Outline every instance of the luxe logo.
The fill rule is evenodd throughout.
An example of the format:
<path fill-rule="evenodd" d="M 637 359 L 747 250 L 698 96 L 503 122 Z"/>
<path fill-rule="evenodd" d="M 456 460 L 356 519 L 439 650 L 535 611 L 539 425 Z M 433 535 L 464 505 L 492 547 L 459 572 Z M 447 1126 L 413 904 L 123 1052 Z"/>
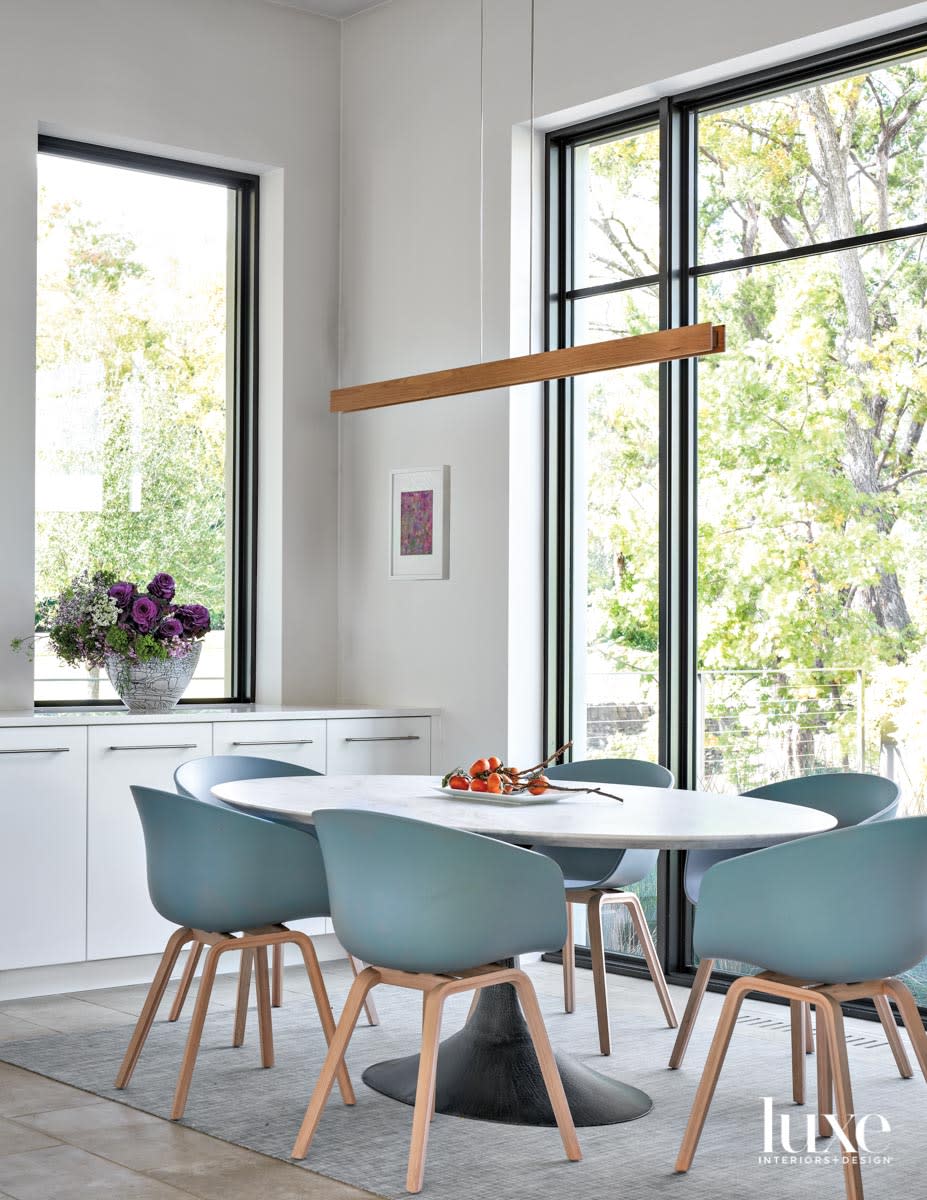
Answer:
<path fill-rule="evenodd" d="M 779 1114 L 779 1146 L 775 1144 L 776 1131 L 772 1097 L 762 1097 L 763 1111 L 763 1153 L 759 1160 L 766 1163 L 789 1162 L 830 1162 L 857 1153 L 862 1161 L 887 1163 L 891 1160 L 870 1144 L 874 1136 L 888 1134 L 891 1129 L 888 1119 L 881 1114 L 871 1113 L 856 1117 L 854 1132 L 850 1132 L 839 1123 L 836 1114 L 826 1114 L 831 1130 L 831 1138 L 822 1145 L 816 1135 L 817 1114 L 807 1114 L 803 1116 L 804 1130 L 792 1131 L 792 1113 Z"/>

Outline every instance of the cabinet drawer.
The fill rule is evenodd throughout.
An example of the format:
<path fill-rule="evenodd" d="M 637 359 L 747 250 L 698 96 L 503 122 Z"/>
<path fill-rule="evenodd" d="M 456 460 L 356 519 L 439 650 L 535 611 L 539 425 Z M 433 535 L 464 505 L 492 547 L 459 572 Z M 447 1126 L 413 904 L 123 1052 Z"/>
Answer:
<path fill-rule="evenodd" d="M 215 754 L 240 754 L 274 759 L 300 765 L 324 774 L 326 767 L 326 741 L 325 720 L 311 720 L 285 719 L 266 721 L 219 722 L 214 725 L 213 742 Z"/>
<path fill-rule="evenodd" d="M 158 724 L 90 728 L 88 746 L 88 809 L 87 958 L 96 959 L 137 955 L 161 951 L 173 927 L 156 913 L 149 899 L 144 842 L 140 821 L 129 788 L 134 783 L 174 792 L 173 773 L 183 761 L 212 753 L 212 725 L 204 723 Z"/>
<path fill-rule="evenodd" d="M 50 729 L 0 728 L 0 970 L 84 960 L 86 950 L 85 888 L 86 880 L 86 729 L 63 727 Z"/>
<path fill-rule="evenodd" d="M 327 750 L 328 774 L 430 774 L 430 719 L 426 717 L 400 717 L 396 718 L 335 719 L 328 721 Z"/>

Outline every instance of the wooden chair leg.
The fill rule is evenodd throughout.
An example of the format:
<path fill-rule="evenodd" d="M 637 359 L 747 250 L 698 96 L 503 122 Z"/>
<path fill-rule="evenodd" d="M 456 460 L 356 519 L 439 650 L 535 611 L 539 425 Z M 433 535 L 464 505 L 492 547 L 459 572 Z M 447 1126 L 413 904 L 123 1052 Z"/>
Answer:
<path fill-rule="evenodd" d="M 883 981 L 884 993 L 892 998 L 901 1016 L 923 1075 L 927 1080 L 927 1035 L 916 1003 L 912 994 L 901 980 L 892 978 Z"/>
<path fill-rule="evenodd" d="M 282 945 L 277 944 L 272 947 L 272 986 L 271 1003 L 272 1007 L 282 1007 L 283 1001 L 283 974 L 284 958 Z"/>
<path fill-rule="evenodd" d="M 740 978 L 733 982 L 725 998 L 718 1024 L 711 1045 L 675 1165 L 675 1172 L 686 1172 L 691 1165 L 726 1054 L 742 1002 L 750 987 L 748 979 Z"/>
<path fill-rule="evenodd" d="M 423 995 L 423 1025 L 421 1046 L 406 1185 L 408 1193 L 417 1193 L 421 1191 L 423 1179 L 428 1134 L 433 1112 L 433 1104 L 444 993 L 441 987 L 435 987 Z"/>
<path fill-rule="evenodd" d="M 572 1161 L 579 1161 L 582 1157 L 577 1138 L 574 1124 L 557 1065 L 533 986 L 526 975 L 514 983 L 522 1008 L 567 1157 Z"/>
<path fill-rule="evenodd" d="M 122 1089 L 128 1085 L 142 1049 L 149 1033 L 173 970 L 183 946 L 195 937 L 189 928 L 182 928 L 175 931 L 169 939 L 162 956 L 115 1081 L 115 1088 Z"/>
<path fill-rule="evenodd" d="M 714 959 L 702 958 L 699 963 L 668 1065 L 670 1069 L 677 1069 L 681 1066 L 713 968 Z"/>
<path fill-rule="evenodd" d="M 567 927 L 567 935 L 563 946 L 562 955 L 563 984 L 564 998 L 564 1011 L 569 1014 L 575 1011 L 575 950 L 573 916 L 573 905 L 568 899 L 566 905 Z M 474 1003 L 480 994 L 478 990 L 474 997 Z"/>
<path fill-rule="evenodd" d="M 794 1103 L 802 1106 L 805 1102 L 805 1069 L 806 1035 L 805 1012 L 808 1006 L 799 1001 L 793 1000 L 789 1002 L 790 1012 L 791 1038 L 792 1093 Z"/>
<path fill-rule="evenodd" d="M 241 959 L 237 995 L 235 1019 L 232 1046 L 239 1047 L 244 1044 L 254 952 L 250 949 L 244 949 L 241 953 Z"/>
<path fill-rule="evenodd" d="M 621 893 L 623 903 L 627 908 L 663 1010 L 668 1028 L 677 1028 L 678 1020 L 646 918 L 640 900 L 634 892 Z"/>
<path fill-rule="evenodd" d="M 888 1042 L 893 1054 L 901 1078 L 912 1078 L 913 1072 L 908 1057 L 901 1039 L 899 1030 L 889 1001 L 885 995 L 879 994 L 872 998 Z"/>
<path fill-rule="evenodd" d="M 313 943 L 307 935 L 293 931 L 290 936 L 300 949 L 310 983 L 323 1032 L 328 1045 L 332 1044 L 336 1029 L 330 1002 Z M 347 1069 L 343 1061 L 338 1068 L 337 1075 L 339 1087 L 344 1103 L 350 1105 L 355 1103 L 355 1095 Z M 355 981 L 366 976 L 367 968 L 356 977 Z"/>
<path fill-rule="evenodd" d="M 831 1065 L 837 1120 L 851 1142 L 852 1151 L 842 1150 L 844 1177 L 847 1200 L 863 1200 L 863 1191 L 855 1129 L 854 1109 L 842 1010 L 838 1001 L 825 994 L 826 1002 L 816 1006 L 819 1031 L 819 1047 L 823 1031 L 826 1036 L 829 1057 Z"/>
<path fill-rule="evenodd" d="M 203 944 L 197 941 L 190 948 L 184 970 L 175 999 L 168 1017 L 168 1022 L 176 1022 L 180 1015 L 193 980 L 202 950 Z"/>
<path fill-rule="evenodd" d="M 259 1033 L 262 1067 L 269 1068 L 274 1065 L 274 1055 L 270 991 L 267 946 L 254 947 L 254 959 Z"/>
<path fill-rule="evenodd" d="M 344 1066 L 344 1057 L 367 993 L 379 982 L 379 974 L 373 967 L 367 967 L 357 977 L 352 985 L 301 1125 L 293 1148 L 292 1157 L 299 1159 L 305 1158 L 337 1074 Z"/>
<path fill-rule="evenodd" d="M 606 971 L 605 966 L 604 947 L 601 912 L 602 893 L 594 893 L 589 900 L 587 906 L 588 937 L 590 949 L 600 1050 L 601 1055 L 610 1056 L 611 1049 Z"/>
<path fill-rule="evenodd" d="M 817 1042 L 817 1092 L 818 1136 L 823 1138 L 832 1136 L 831 1124 L 827 1115 L 832 1112 L 833 1098 L 832 1078 L 827 1038 L 821 1036 L 820 1030 L 823 1026 L 819 1026 Z"/>
<path fill-rule="evenodd" d="M 233 939 L 213 944 L 208 950 L 200 982 L 193 1014 L 176 1087 L 171 1115 L 171 1120 L 178 1120 L 183 1116 L 216 973 L 221 954 L 227 950 L 236 947 Z"/>
<path fill-rule="evenodd" d="M 812 1007 L 809 1003 L 803 1006 L 804 1010 L 805 1036 L 805 1052 L 810 1055 L 814 1053 L 814 1031 L 812 1023 L 811 1011 Z"/>
<path fill-rule="evenodd" d="M 380 1022 L 377 1010 L 371 993 L 367 995 L 364 1006 L 368 1025 L 373 1026 L 378 1026 Z M 348 957 L 355 979 L 367 964 L 349 953 Z"/>

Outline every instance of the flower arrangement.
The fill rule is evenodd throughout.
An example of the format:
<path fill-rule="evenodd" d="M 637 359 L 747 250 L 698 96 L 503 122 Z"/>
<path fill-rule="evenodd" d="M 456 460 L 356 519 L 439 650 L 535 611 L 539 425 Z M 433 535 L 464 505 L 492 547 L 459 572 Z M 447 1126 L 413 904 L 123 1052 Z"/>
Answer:
<path fill-rule="evenodd" d="M 200 604 L 175 605 L 175 580 L 167 573 L 157 573 L 144 590 L 134 583 L 118 579 L 112 572 L 99 570 L 78 574 L 58 597 L 49 621 L 48 637 L 57 657 L 69 665 L 98 669 L 104 667 L 106 655 L 113 654 L 134 663 L 183 658 L 191 653 L 211 627 L 210 610 Z M 31 639 L 18 639 L 13 644 L 17 649 Z"/>

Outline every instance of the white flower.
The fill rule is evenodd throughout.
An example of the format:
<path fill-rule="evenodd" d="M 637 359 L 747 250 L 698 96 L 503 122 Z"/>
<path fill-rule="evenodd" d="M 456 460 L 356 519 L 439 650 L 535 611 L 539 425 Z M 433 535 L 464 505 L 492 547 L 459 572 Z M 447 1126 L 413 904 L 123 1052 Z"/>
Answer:
<path fill-rule="evenodd" d="M 88 613 L 91 623 L 98 628 L 104 629 L 116 624 L 119 613 L 119 607 L 115 600 L 107 595 L 101 595 L 92 600 L 88 607 Z"/>

